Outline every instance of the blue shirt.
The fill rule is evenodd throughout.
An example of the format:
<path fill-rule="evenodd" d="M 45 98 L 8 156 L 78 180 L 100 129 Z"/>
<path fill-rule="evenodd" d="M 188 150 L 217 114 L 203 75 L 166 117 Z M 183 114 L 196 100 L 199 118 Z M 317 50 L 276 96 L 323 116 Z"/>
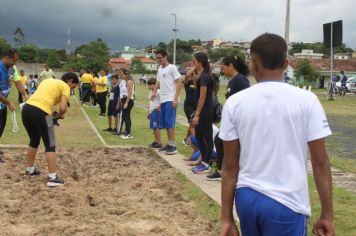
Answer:
<path fill-rule="evenodd" d="M 11 68 L 6 68 L 6 67 L 1 60 L 0 63 L 0 92 L 1 92 L 3 96 L 8 97 L 10 90 L 9 81 L 10 77 L 14 75 L 14 71 L 13 67 Z M 6 105 L 2 103 L 0 103 L 0 110 L 6 107 Z"/>

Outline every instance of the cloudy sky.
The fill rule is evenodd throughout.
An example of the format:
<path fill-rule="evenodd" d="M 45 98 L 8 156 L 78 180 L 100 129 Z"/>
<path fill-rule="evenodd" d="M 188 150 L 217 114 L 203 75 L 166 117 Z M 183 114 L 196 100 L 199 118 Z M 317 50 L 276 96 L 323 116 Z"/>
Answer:
<path fill-rule="evenodd" d="M 168 42 L 173 36 L 174 17 L 170 13 L 176 13 L 178 17 L 178 37 L 184 39 L 199 39 L 205 40 L 220 37 L 224 40 L 242 41 L 249 41 L 261 33 L 268 32 L 284 35 L 286 0 L 182 0 L 176 1 L 168 0 L 53 0 L 0 0 L 0 35 L 11 41 L 13 37 L 13 33 L 17 26 L 21 27 L 25 34 L 28 42 L 33 43 L 41 47 L 66 48 L 67 28 L 72 30 L 72 48 L 100 37 L 104 39 L 113 50 L 118 50 L 125 46 L 135 46 L 156 45 L 159 41 Z M 344 41 L 349 47 L 356 48 L 356 21 L 355 0 L 291 0 L 291 10 L 290 41 L 322 41 L 322 24 L 331 21 L 342 19 L 344 24 Z"/>

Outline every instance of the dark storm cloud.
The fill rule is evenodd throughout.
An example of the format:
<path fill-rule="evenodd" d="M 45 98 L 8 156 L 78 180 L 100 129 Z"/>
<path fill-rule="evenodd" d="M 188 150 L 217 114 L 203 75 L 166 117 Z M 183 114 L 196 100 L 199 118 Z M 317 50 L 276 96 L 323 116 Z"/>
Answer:
<path fill-rule="evenodd" d="M 12 41 L 14 29 L 18 26 L 22 27 L 28 41 L 42 47 L 50 47 L 65 48 L 67 29 L 71 29 L 73 48 L 100 37 L 104 39 L 112 49 L 120 49 L 125 45 L 136 46 L 154 45 L 161 41 L 168 42 L 173 36 L 173 20 L 172 11 L 178 15 L 178 37 L 185 39 L 195 38 L 206 39 L 221 37 L 225 40 L 249 40 L 266 31 L 284 35 L 285 5 L 287 0 L 275 0 L 271 1 L 257 0 L 226 1 L 184 0 L 179 1 L 167 0 L 148 0 L 144 1 L 122 0 L 81 1 L 77 0 L 38 0 L 34 1 L 16 0 L 0 0 L 0 34 Z M 344 40 L 350 47 L 356 47 L 356 33 L 354 27 L 356 20 L 354 16 L 352 0 L 312 0 L 292 0 L 290 41 L 322 41 L 322 24 L 333 20 L 344 19 Z"/>

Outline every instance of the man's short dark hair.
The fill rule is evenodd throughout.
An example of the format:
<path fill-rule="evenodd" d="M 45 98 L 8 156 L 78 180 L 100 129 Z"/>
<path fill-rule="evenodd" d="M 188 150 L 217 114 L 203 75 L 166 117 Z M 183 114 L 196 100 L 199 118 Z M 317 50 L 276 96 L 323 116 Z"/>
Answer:
<path fill-rule="evenodd" d="M 118 76 L 114 74 L 114 75 L 111 76 L 110 79 L 114 79 L 118 80 Z"/>
<path fill-rule="evenodd" d="M 79 84 L 79 80 L 78 76 L 74 73 L 72 72 L 68 72 L 64 74 L 63 73 L 62 80 L 62 81 L 66 82 L 66 83 L 71 80 L 72 80 L 72 83 L 75 84 Z"/>
<path fill-rule="evenodd" d="M 260 60 L 262 64 L 266 69 L 273 70 L 283 68 L 285 64 L 287 55 L 287 45 L 285 40 L 281 36 L 274 34 L 266 33 L 261 35 L 254 39 L 251 45 L 251 55 L 253 54 L 257 56 Z"/>
<path fill-rule="evenodd" d="M 18 52 L 16 48 L 8 48 L 10 49 L 5 49 L 2 54 L 1 57 L 3 58 L 5 57 L 14 58 L 17 53 L 18 55 Z"/>
<path fill-rule="evenodd" d="M 156 78 L 150 78 L 149 80 L 148 78 L 147 85 L 151 85 L 156 84 Z"/>
<path fill-rule="evenodd" d="M 163 50 L 162 48 L 155 51 L 156 56 L 158 54 L 159 54 L 163 56 L 164 57 L 165 57 L 169 54 L 168 53 L 164 48 Z"/>

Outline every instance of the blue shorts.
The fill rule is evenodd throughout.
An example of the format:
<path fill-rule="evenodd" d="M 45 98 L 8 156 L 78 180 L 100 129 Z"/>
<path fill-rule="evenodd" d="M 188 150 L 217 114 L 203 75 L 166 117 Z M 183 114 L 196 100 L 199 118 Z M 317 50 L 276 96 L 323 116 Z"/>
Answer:
<path fill-rule="evenodd" d="M 239 216 L 242 235 L 267 236 L 300 236 L 307 235 L 307 216 L 293 211 L 275 200 L 248 187 L 237 188 L 235 195 L 235 202 L 238 216 Z"/>
<path fill-rule="evenodd" d="M 115 104 L 113 103 L 115 102 L 110 100 L 108 105 L 108 109 L 107 116 L 112 116 L 117 117 L 118 113 L 116 110 Z"/>
<path fill-rule="evenodd" d="M 161 128 L 160 127 L 160 112 L 156 110 L 155 110 L 150 113 L 150 129 L 154 129 L 153 130 Z"/>
<path fill-rule="evenodd" d="M 161 103 L 160 108 L 160 128 L 165 128 L 163 129 L 171 128 L 175 128 L 176 118 L 176 110 L 173 106 L 173 102 L 172 101 L 168 101 L 164 103 Z"/>
<path fill-rule="evenodd" d="M 190 143 L 198 149 L 200 149 L 199 143 L 196 137 L 197 136 L 190 136 L 189 139 L 190 139 Z"/>

